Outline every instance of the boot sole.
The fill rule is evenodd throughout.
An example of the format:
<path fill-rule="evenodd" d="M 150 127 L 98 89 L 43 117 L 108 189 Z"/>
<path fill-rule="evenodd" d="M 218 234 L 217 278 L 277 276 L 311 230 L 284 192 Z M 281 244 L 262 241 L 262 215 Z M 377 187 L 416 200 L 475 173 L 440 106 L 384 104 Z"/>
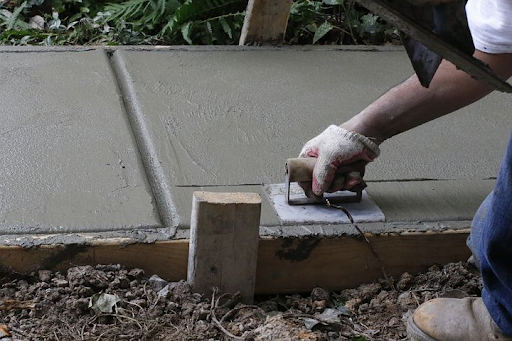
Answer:
<path fill-rule="evenodd" d="M 412 315 L 408 318 L 407 323 L 407 330 L 408 340 L 413 341 L 440 341 L 438 340 L 433 338 L 428 335 L 419 328 L 415 323 Z"/>

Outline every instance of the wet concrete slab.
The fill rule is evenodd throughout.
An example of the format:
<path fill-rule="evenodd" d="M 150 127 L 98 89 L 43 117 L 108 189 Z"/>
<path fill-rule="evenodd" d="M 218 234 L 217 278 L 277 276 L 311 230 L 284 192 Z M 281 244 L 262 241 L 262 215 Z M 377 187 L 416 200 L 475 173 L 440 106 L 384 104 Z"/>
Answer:
<path fill-rule="evenodd" d="M 387 222 L 418 221 L 425 222 L 442 221 L 471 220 L 483 200 L 493 189 L 495 181 L 491 180 L 478 180 L 473 181 L 463 180 L 443 180 L 439 181 L 417 181 L 395 182 L 369 182 L 367 190 L 372 198 L 385 214 Z"/>
<path fill-rule="evenodd" d="M 1 53 L 0 82 L 2 93 L 0 104 L 0 228 L 1 234 L 20 233 L 55 233 L 127 230 L 161 226 L 160 221 L 126 114 L 114 75 L 104 51 L 89 52 Z"/>
<path fill-rule="evenodd" d="M 116 55 L 126 63 L 128 72 L 134 83 L 134 88 L 155 140 L 158 156 L 167 174 L 171 186 L 205 185 L 210 186 L 274 183 L 282 181 L 284 159 L 297 156 L 303 143 L 320 132 L 330 124 L 343 122 L 358 112 L 389 88 L 408 77 L 413 72 L 403 51 L 370 52 L 352 51 L 289 51 L 285 49 L 252 51 L 170 51 L 160 52 L 116 51 Z M 368 168 L 367 180 L 452 179 L 486 179 L 495 176 L 509 133 L 509 127 L 501 123 L 507 120 L 512 97 L 496 93 L 478 103 L 451 115 L 396 137 L 382 146 L 382 156 Z"/>
<path fill-rule="evenodd" d="M 327 49 L 207 47 L 183 48 L 165 49 L 113 49 L 110 61 L 105 50 L 73 49 L 1 49 L 0 84 L 5 95 L 0 98 L 1 139 L 0 154 L 0 233 L 3 240 L 14 240 L 4 235 L 14 234 L 27 241 L 35 234 L 54 234 L 49 240 L 60 243 L 73 242 L 81 243 L 88 238 L 117 237 L 133 241 L 155 241 L 169 238 L 176 227 L 180 227 L 176 238 L 187 236 L 193 191 L 252 192 L 262 194 L 261 235 L 272 236 L 354 233 L 350 225 L 341 223 L 285 226 L 268 201 L 262 186 L 284 182 L 284 160 L 297 155 L 303 143 L 332 123 L 341 123 L 357 113 L 386 90 L 409 76 L 412 72 L 405 53 L 396 49 Z M 383 144 L 381 157 L 367 168 L 368 192 L 385 216 L 384 222 L 362 224 L 361 229 L 373 233 L 394 230 L 466 228 L 479 204 L 492 188 L 497 169 L 509 135 L 508 119 L 511 97 L 496 93 L 480 102 L 454 114 L 400 135 Z"/>
<path fill-rule="evenodd" d="M 233 48 L 156 51 L 115 50 L 114 61 L 124 66 L 120 69 L 122 77 L 129 80 L 127 97 L 136 101 L 146 128 L 145 137 L 151 142 L 156 160 L 163 173 L 161 180 L 169 188 L 175 201 L 181 227 L 188 227 L 191 186 L 230 192 L 236 186 L 257 186 L 283 182 L 284 159 L 296 156 L 304 142 L 313 137 L 330 124 L 343 122 L 361 110 L 389 88 L 407 78 L 413 72 L 404 51 L 387 49 L 379 51 L 337 50 L 255 49 Z M 368 191 L 385 214 L 387 221 L 470 220 L 479 203 L 492 188 L 492 182 L 478 182 L 495 177 L 508 138 L 509 128 L 501 123 L 507 121 L 512 98 L 503 94 L 495 93 L 476 104 L 396 137 L 382 145 L 382 156 L 368 167 L 366 178 L 370 183 Z M 279 220 L 265 208 L 261 225 L 277 226 Z M 471 181 L 477 181 L 475 188 L 470 186 Z M 412 180 L 432 180 L 424 183 Z"/>

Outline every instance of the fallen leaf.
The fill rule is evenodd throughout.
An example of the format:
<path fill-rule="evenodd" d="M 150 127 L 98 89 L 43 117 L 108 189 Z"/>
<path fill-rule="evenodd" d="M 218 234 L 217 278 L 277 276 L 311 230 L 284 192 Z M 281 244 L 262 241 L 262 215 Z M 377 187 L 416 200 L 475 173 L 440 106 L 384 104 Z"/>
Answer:
<path fill-rule="evenodd" d="M 90 299 L 89 304 L 89 308 L 93 310 L 97 314 L 105 313 L 109 314 L 117 311 L 116 304 L 122 300 L 118 297 L 120 296 L 110 294 L 102 293 L 98 293 L 93 295 Z"/>
<path fill-rule="evenodd" d="M 2 324 L 0 324 L 0 338 L 9 337 L 13 336 L 12 335 L 7 326 L 8 325 Z"/>

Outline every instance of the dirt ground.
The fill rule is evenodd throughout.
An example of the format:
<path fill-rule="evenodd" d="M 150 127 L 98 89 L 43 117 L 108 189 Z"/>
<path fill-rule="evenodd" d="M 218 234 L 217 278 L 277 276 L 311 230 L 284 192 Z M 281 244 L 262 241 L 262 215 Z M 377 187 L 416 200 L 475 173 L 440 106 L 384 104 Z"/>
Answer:
<path fill-rule="evenodd" d="M 474 266 L 465 262 L 432 267 L 427 272 L 416 276 L 405 273 L 393 283 L 394 288 L 390 288 L 388 282 L 382 281 L 339 292 L 330 292 L 317 287 L 309 295 L 279 295 L 256 298 L 254 305 L 241 305 L 237 295 L 216 293 L 211 299 L 192 293 L 186 282 L 167 282 L 155 276 L 148 278 L 141 269 L 125 269 L 119 265 L 80 266 L 69 269 L 66 274 L 44 270 L 26 276 L 10 273 L 1 277 L 0 309 L 0 339 L 5 340 L 245 340 L 351 340 L 355 341 L 374 340 L 405 340 L 404 321 L 418 305 L 432 298 L 443 296 L 458 297 L 479 295 L 481 288 L 480 278 Z"/>

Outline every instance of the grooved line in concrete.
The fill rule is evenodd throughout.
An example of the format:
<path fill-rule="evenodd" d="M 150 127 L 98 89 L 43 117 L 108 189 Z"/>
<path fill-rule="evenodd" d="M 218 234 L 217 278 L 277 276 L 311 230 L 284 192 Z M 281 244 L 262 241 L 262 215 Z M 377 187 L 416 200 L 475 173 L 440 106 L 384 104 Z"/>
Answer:
<path fill-rule="evenodd" d="M 165 174 L 158 157 L 154 143 L 155 139 L 150 130 L 147 124 L 147 120 L 138 101 L 132 78 L 128 72 L 123 58 L 120 50 L 110 56 L 109 60 L 116 78 L 125 106 L 126 110 L 141 156 L 152 191 L 156 201 L 156 205 L 163 226 L 171 228 L 171 236 L 175 235 L 177 227 L 179 224 L 179 217 L 174 206 L 170 189 Z"/>

